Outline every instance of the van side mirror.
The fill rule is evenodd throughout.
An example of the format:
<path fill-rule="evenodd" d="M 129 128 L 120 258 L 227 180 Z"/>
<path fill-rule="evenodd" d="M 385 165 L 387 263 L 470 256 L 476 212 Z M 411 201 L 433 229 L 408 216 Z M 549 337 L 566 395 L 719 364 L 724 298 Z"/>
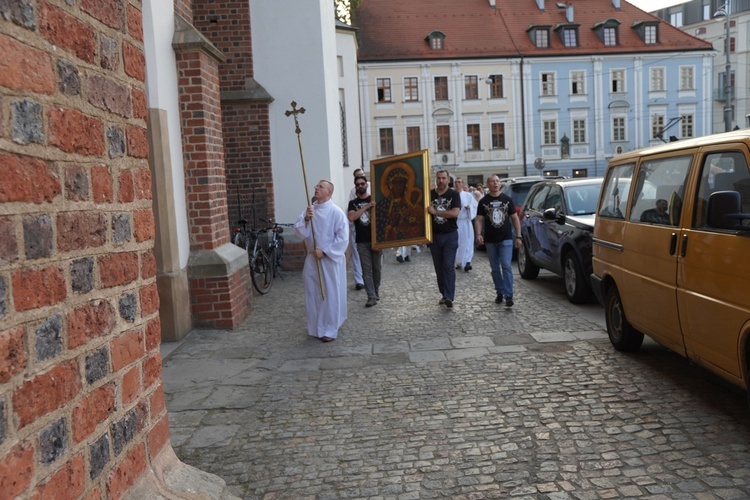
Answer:
<path fill-rule="evenodd" d="M 741 213 L 741 199 L 740 194 L 736 191 L 719 191 L 710 195 L 708 202 L 706 222 L 708 226 L 714 228 L 734 230 L 750 230 L 750 227 L 742 226 L 742 221 L 750 218 L 750 213 Z"/>

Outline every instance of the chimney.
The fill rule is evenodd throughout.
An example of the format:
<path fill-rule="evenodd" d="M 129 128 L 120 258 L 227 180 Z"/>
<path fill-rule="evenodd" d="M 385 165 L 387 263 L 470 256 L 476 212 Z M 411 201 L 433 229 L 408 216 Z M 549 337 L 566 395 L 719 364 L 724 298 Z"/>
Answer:
<path fill-rule="evenodd" d="M 567 6 L 566 11 L 566 19 L 568 23 L 574 23 L 574 8 L 572 4 L 571 4 Z"/>
<path fill-rule="evenodd" d="M 545 9 L 544 0 L 536 0 L 537 5 L 540 11 L 544 11 Z"/>
<path fill-rule="evenodd" d="M 621 4 L 620 0 L 612 0 L 612 3 L 615 9 L 620 10 L 621 10 Z"/>

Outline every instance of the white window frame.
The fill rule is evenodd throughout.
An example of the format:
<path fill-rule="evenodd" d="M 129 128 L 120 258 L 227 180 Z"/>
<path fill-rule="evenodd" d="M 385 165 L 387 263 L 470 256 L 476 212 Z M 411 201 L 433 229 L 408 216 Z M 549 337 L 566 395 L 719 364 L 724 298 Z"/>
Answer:
<path fill-rule="evenodd" d="M 562 32 L 563 36 L 563 45 L 568 48 L 573 48 L 578 47 L 578 41 L 577 30 L 574 28 L 563 28 Z"/>
<path fill-rule="evenodd" d="M 692 113 L 684 113 L 680 115 L 682 119 L 680 125 L 681 134 L 681 138 L 690 138 L 695 137 L 695 115 Z"/>
<path fill-rule="evenodd" d="M 623 93 L 627 92 L 625 84 L 626 80 L 626 76 L 625 69 L 618 69 L 620 68 L 610 70 L 610 93 Z M 619 82 L 619 85 L 617 85 L 617 89 L 614 88 L 616 82 Z"/>
<path fill-rule="evenodd" d="M 627 123 L 626 116 L 612 116 L 611 120 L 612 120 L 611 124 L 612 142 L 627 142 Z"/>
<path fill-rule="evenodd" d="M 392 92 L 391 77 L 377 77 L 376 80 L 376 103 L 389 103 L 393 102 Z M 379 97 L 380 88 L 384 89 L 382 101 Z M 381 81 L 383 84 L 381 87 Z"/>
<path fill-rule="evenodd" d="M 680 66 L 680 90 L 695 90 L 695 66 Z"/>
<path fill-rule="evenodd" d="M 657 26 L 651 25 L 647 25 L 649 26 L 644 26 L 644 43 L 648 45 L 654 45 L 658 43 L 658 35 Z"/>
<path fill-rule="evenodd" d="M 586 118 L 582 117 L 572 118 L 572 138 L 571 143 L 576 144 L 587 144 L 587 122 Z"/>
<path fill-rule="evenodd" d="M 651 128 L 651 132 L 650 136 L 651 140 L 663 140 L 663 136 L 661 139 L 658 135 L 658 132 L 662 132 L 664 128 L 666 122 L 665 115 L 660 113 L 652 113 L 650 117 Z"/>
<path fill-rule="evenodd" d="M 580 70 L 570 71 L 570 79 L 571 83 L 570 94 L 573 95 L 586 95 L 586 72 Z M 575 90 L 575 84 L 579 84 L 579 88 L 577 92 Z"/>
<path fill-rule="evenodd" d="M 419 78 L 414 76 L 407 76 L 403 78 L 404 98 L 404 102 L 419 102 Z M 407 86 L 407 81 L 413 80 L 412 79 L 416 81 L 415 86 Z"/>
<path fill-rule="evenodd" d="M 542 122 L 542 145 L 547 146 L 558 145 L 557 136 L 557 119 L 544 119 Z"/>
<path fill-rule="evenodd" d="M 611 26 L 609 27 L 605 26 L 602 31 L 602 36 L 603 42 L 605 46 L 617 46 L 617 27 Z"/>
<path fill-rule="evenodd" d="M 649 84 L 649 90 L 652 92 L 664 92 L 666 89 L 666 83 L 665 79 L 666 69 L 665 67 L 650 67 Z"/>
<path fill-rule="evenodd" d="M 541 72 L 540 75 L 540 97 L 552 97 L 556 96 L 556 76 L 554 72 Z"/>

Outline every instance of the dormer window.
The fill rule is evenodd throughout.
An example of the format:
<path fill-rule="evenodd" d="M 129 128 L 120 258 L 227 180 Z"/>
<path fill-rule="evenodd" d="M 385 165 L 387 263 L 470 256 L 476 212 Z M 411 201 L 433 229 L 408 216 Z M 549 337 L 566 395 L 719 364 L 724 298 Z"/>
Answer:
<path fill-rule="evenodd" d="M 619 45 L 619 28 L 620 22 L 615 19 L 609 19 L 603 22 L 595 24 L 593 28 L 597 36 L 604 45 L 610 47 Z"/>
<path fill-rule="evenodd" d="M 659 21 L 637 21 L 631 26 L 646 45 L 657 45 L 659 42 L 658 29 Z"/>
<path fill-rule="evenodd" d="M 536 25 L 532 25 L 526 30 L 529 34 L 531 40 L 534 44 L 536 48 L 550 48 L 550 26 Z"/>
<path fill-rule="evenodd" d="M 568 24 L 563 25 L 558 25 L 555 29 L 560 37 L 561 41 L 565 47 L 569 48 L 573 48 L 578 47 L 578 25 Z"/>
<path fill-rule="evenodd" d="M 445 34 L 440 31 L 432 31 L 425 39 L 429 44 L 431 50 L 444 50 Z"/>

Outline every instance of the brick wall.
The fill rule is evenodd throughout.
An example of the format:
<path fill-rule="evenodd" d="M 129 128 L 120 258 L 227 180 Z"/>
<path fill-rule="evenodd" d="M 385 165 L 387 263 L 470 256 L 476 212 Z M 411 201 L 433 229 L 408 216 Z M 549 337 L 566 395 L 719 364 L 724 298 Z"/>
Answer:
<path fill-rule="evenodd" d="M 159 300 L 155 283 L 156 267 L 153 252 L 154 225 L 150 172 L 147 161 L 146 112 L 141 6 L 140 0 L 12 0 L 0 3 L 0 164 L 2 168 L 0 193 L 0 498 L 120 498 L 147 471 L 153 458 L 168 444 L 169 432 L 161 378 Z"/>

